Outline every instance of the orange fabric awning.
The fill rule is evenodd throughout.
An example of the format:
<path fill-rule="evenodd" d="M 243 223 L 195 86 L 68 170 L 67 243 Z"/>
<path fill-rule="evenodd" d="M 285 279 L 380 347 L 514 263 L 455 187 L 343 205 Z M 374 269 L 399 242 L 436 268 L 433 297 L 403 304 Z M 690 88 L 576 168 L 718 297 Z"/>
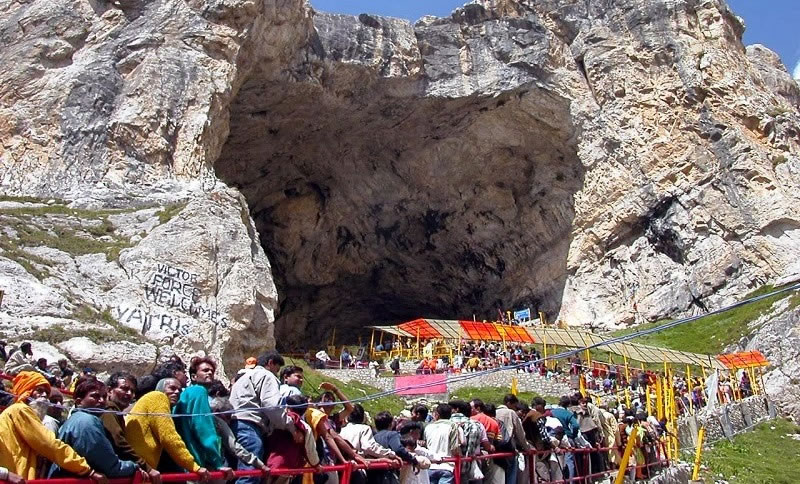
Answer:
<path fill-rule="evenodd" d="M 717 359 L 730 369 L 734 369 L 769 366 L 770 364 L 761 352 L 757 351 L 749 351 L 718 355 Z"/>
<path fill-rule="evenodd" d="M 415 337 L 419 335 L 420 338 L 425 339 L 441 338 L 442 336 L 440 332 L 435 328 L 425 319 L 417 319 L 400 325 L 397 327 Z"/>
<path fill-rule="evenodd" d="M 499 341 L 527 343 L 533 343 L 534 339 L 530 335 L 524 328 L 517 326 L 469 321 L 459 321 L 465 339 L 470 340 Z"/>
<path fill-rule="evenodd" d="M 502 326 L 507 332 L 506 341 L 510 341 L 522 343 L 529 343 L 531 344 L 535 342 L 534 338 L 522 327 L 518 326 L 502 325 Z"/>
<path fill-rule="evenodd" d="M 480 322 L 468 321 L 458 321 L 463 331 L 464 339 L 471 340 L 498 341 L 502 341 L 503 338 L 500 333 L 493 324 Z"/>

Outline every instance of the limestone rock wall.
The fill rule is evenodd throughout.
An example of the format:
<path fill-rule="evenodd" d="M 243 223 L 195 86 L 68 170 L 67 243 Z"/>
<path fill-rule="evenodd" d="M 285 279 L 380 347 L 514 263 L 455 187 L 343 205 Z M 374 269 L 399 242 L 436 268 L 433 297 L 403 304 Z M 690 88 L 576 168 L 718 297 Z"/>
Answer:
<path fill-rule="evenodd" d="M 144 371 L 174 352 L 184 357 L 203 352 L 216 357 L 235 371 L 245 358 L 274 345 L 272 325 L 277 298 L 268 263 L 242 197 L 217 180 L 211 167 L 228 135 L 228 107 L 245 76 L 256 69 L 262 76 L 283 75 L 305 44 L 310 26 L 309 12 L 302 1 L 224 1 L 140 0 L 55 2 L 8 2 L 0 6 L 0 60 L 5 67 L 0 75 L 0 191 L 7 204 L 0 213 L 3 218 L 0 287 L 6 294 L 0 311 L 0 335 L 12 341 L 31 338 L 56 343 L 76 364 L 92 363 L 101 370 L 123 367 Z"/>
<path fill-rule="evenodd" d="M 209 354 L 235 371 L 246 357 L 274 345 L 272 321 L 277 295 L 268 275 L 270 268 L 240 194 L 224 187 L 200 196 L 201 191 L 164 208 L 152 207 L 117 209 L 76 209 L 56 200 L 50 203 L 2 202 L 0 237 L 0 286 L 4 291 L 0 321 L 0 338 L 13 341 L 32 339 L 53 343 L 76 364 L 94 366 L 99 372 L 125 368 L 139 372 L 150 370 L 161 359 L 176 353 L 184 357 L 197 354 Z"/>
<path fill-rule="evenodd" d="M 305 328 L 314 327 L 329 335 L 335 325 L 351 327 L 416 317 L 493 316 L 495 307 L 533 306 L 569 324 L 613 327 L 693 313 L 726 304 L 784 273 L 798 254 L 798 115 L 791 77 L 762 46 L 746 50 L 740 41 L 744 26 L 723 2 L 626 0 L 587 6 L 584 2 L 475 1 L 445 18 L 423 18 L 414 25 L 380 17 L 316 14 L 308 80 L 268 84 L 251 78 L 232 106 L 232 134 L 215 166 L 219 177 L 244 191 L 272 262 L 282 300 L 277 325 L 289 343 L 300 344 Z"/>
<path fill-rule="evenodd" d="M 753 323 L 751 327 L 752 335 L 741 343 L 737 350 L 757 350 L 762 352 L 773 365 L 764 373 L 763 380 L 766 390 L 782 414 L 791 416 L 796 419 L 800 418 L 800 368 L 800 295 L 796 294 L 777 304 L 773 311 Z"/>

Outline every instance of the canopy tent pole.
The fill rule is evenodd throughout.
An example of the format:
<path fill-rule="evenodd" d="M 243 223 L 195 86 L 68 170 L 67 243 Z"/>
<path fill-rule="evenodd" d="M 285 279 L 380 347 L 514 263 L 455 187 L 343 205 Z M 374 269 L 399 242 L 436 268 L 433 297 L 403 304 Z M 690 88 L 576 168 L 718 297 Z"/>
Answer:
<path fill-rule="evenodd" d="M 657 377 L 656 382 L 656 416 L 660 422 L 665 417 L 664 413 L 664 409 L 663 384 L 663 377 Z"/>
<path fill-rule="evenodd" d="M 630 384 L 630 377 L 628 359 L 627 357 L 624 353 L 623 356 L 624 365 L 625 373 L 625 378 L 627 383 Z"/>
<path fill-rule="evenodd" d="M 373 328 L 371 333 L 370 348 L 369 352 L 370 360 L 374 359 L 374 345 L 375 329 Z"/>
<path fill-rule="evenodd" d="M 420 332 L 419 327 L 417 327 L 416 334 L 416 339 L 417 359 L 421 358 L 420 357 Z"/>
<path fill-rule="evenodd" d="M 547 368 L 548 362 L 547 357 L 548 359 L 547 344 L 547 330 L 545 327 L 543 330 L 543 355 L 545 368 Z M 542 315 L 541 311 L 539 315 Z"/>
<path fill-rule="evenodd" d="M 754 368 L 751 366 L 747 368 L 747 370 L 748 376 L 750 380 L 751 391 L 754 395 L 758 395 L 759 393 L 758 385 L 756 381 L 755 376 Z"/>

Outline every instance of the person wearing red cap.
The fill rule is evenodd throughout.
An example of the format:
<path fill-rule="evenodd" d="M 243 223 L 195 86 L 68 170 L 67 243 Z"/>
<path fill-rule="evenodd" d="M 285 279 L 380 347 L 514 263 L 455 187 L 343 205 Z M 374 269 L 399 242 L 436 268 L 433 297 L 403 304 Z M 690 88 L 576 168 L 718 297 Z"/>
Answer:
<path fill-rule="evenodd" d="M 70 446 L 55 438 L 53 434 L 44 427 L 41 420 L 49 405 L 48 398 L 51 387 L 47 380 L 40 373 L 24 371 L 14 377 L 12 391 L 16 396 L 16 402 L 0 414 L 0 433 L 3 437 L 0 441 L 0 466 L 26 479 L 35 479 L 39 455 L 73 473 L 82 476 L 86 476 L 98 483 L 106 483 L 106 477 L 92 469 L 83 457 L 77 454 Z"/>

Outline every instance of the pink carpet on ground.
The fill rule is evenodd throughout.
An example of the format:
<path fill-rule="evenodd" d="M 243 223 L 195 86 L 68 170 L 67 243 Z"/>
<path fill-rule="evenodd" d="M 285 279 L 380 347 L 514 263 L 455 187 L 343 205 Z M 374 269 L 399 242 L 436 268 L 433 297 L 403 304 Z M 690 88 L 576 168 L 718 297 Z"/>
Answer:
<path fill-rule="evenodd" d="M 395 377 L 395 388 L 396 390 L 408 387 L 414 387 L 420 385 L 430 385 L 420 388 L 410 388 L 398 392 L 399 395 L 417 395 L 426 394 L 447 393 L 447 374 L 429 374 L 425 375 L 419 374 L 419 375 L 401 376 Z"/>

